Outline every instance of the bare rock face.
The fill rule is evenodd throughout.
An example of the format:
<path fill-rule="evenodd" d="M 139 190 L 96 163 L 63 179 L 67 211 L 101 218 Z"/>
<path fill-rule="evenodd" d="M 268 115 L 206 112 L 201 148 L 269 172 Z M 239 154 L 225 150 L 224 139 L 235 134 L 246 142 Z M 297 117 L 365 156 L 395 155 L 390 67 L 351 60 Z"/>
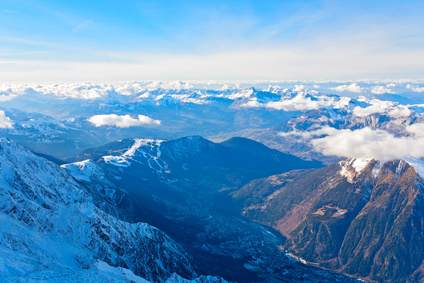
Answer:
<path fill-rule="evenodd" d="M 381 163 L 368 158 L 363 159 L 348 159 L 324 168 L 290 172 L 251 182 L 238 191 L 233 193 L 233 197 L 243 209 L 243 215 L 279 230 L 284 235 L 288 237 L 286 248 L 292 253 L 308 262 L 356 276 L 381 282 L 418 282 L 424 277 L 420 270 L 424 259 L 424 222 L 423 181 L 412 165 L 402 160 Z"/>

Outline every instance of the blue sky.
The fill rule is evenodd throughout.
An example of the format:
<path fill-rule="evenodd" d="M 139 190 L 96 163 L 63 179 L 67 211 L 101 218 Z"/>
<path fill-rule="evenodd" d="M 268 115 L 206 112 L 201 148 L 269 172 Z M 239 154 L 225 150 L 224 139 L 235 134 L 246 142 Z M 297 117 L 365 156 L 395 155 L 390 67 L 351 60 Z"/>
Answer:
<path fill-rule="evenodd" d="M 266 79 L 272 80 L 357 79 L 418 79 L 424 76 L 424 1 L 199 1 L 0 1 L 0 77 L 5 81 L 32 81 L 143 80 L 147 79 L 162 80 L 200 80 L 216 79 L 239 80 Z"/>

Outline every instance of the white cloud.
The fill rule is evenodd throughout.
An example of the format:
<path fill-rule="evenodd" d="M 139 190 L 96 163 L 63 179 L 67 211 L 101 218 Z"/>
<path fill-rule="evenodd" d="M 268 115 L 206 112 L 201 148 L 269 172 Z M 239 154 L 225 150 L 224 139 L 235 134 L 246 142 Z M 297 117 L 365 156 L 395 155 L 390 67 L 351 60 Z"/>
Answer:
<path fill-rule="evenodd" d="M 408 89 L 409 89 L 414 92 L 424 92 L 424 87 L 414 86 L 410 84 L 409 84 L 405 87 Z"/>
<path fill-rule="evenodd" d="M 6 101 L 11 100 L 17 96 L 25 94 L 29 87 L 26 85 L 21 85 L 17 84 L 15 85 L 7 84 L 9 85 L 4 84 L 2 85 L 0 85 L 0 101 Z"/>
<path fill-rule="evenodd" d="M 256 100 L 249 100 L 249 101 L 241 105 L 241 107 L 250 108 L 259 108 L 264 106 L 264 105 L 260 103 Z"/>
<path fill-rule="evenodd" d="M 407 106 L 403 105 L 399 105 L 393 102 L 374 99 L 368 102 L 373 105 L 363 108 L 358 106 L 353 109 L 353 114 L 357 116 L 363 117 L 378 113 L 387 115 L 395 118 L 404 117 L 408 117 L 413 113 Z"/>
<path fill-rule="evenodd" d="M 257 79 L 278 80 L 342 80 L 368 78 L 375 79 L 386 77 L 389 73 L 391 79 L 403 77 L 417 78 L 424 70 L 424 48 L 418 48 L 405 50 L 401 48 L 393 49 L 384 48 L 385 52 L 374 52 L 384 46 L 371 41 L 374 34 L 362 39 L 362 45 L 357 42 L 358 38 L 352 39 L 350 35 L 343 39 L 338 38 L 337 50 L 331 38 L 317 40 L 314 44 L 254 47 L 233 47 L 215 52 L 211 51 L 200 54 L 166 54 L 159 52 L 130 52 L 114 53 L 96 50 L 98 57 L 105 58 L 101 62 L 73 61 L 25 60 L 21 59 L 0 60 L 0 76 L 4 82 L 50 82 L 60 81 L 64 82 L 77 81 L 123 81 L 144 79 L 153 80 L 253 80 Z"/>
<path fill-rule="evenodd" d="M 376 85 L 378 86 L 374 86 L 371 90 L 372 93 L 375 94 L 383 94 L 388 93 L 392 94 L 396 93 L 392 90 L 383 86 L 382 86 Z"/>
<path fill-rule="evenodd" d="M 320 95 L 316 95 L 319 93 L 314 90 L 306 92 L 302 91 L 293 97 L 287 96 L 283 97 L 278 101 L 270 101 L 266 103 L 261 103 L 255 99 L 250 100 L 242 105 L 242 107 L 251 108 L 255 108 L 264 107 L 270 109 L 289 111 L 303 111 L 314 110 L 323 108 L 330 107 L 337 109 L 344 108 L 349 105 L 351 99 L 347 97 L 339 97 Z M 229 96 L 230 99 L 234 99 L 242 97 L 249 97 L 252 91 L 250 90 L 242 90 L 235 93 Z M 300 89 L 303 87 L 297 87 Z"/>
<path fill-rule="evenodd" d="M 408 133 L 412 134 L 417 137 L 423 137 L 424 139 L 424 124 L 420 123 L 416 123 L 416 124 L 409 125 L 405 128 Z"/>
<path fill-rule="evenodd" d="M 265 104 L 265 107 L 278 110 L 291 111 L 302 111 L 318 109 L 325 107 L 329 105 L 329 101 L 319 100 L 313 100 L 309 97 L 306 97 L 304 94 L 300 93 L 292 99 L 288 100 L 282 100 L 274 102 L 269 102 Z"/>
<path fill-rule="evenodd" d="M 340 85 L 336 87 L 330 89 L 340 92 L 345 92 L 362 93 L 363 91 L 363 90 L 360 86 L 355 83 L 353 83 L 349 85 Z"/>
<path fill-rule="evenodd" d="M 100 85 L 92 84 L 85 84 L 69 83 L 67 84 L 62 84 L 48 85 L 38 86 L 33 88 L 34 90 L 43 94 L 52 94 L 59 97 L 66 97 L 78 99 L 96 99 L 106 97 L 112 89 L 112 87 L 108 85 L 104 84 L 98 84 Z"/>
<path fill-rule="evenodd" d="M 353 109 L 353 113 L 354 115 L 362 117 L 377 113 L 384 113 L 386 109 L 385 107 L 381 107 L 381 105 L 376 104 L 363 108 L 359 106 L 358 106 Z"/>
<path fill-rule="evenodd" d="M 424 156 L 424 138 L 404 137 L 397 137 L 385 131 L 379 130 L 373 130 L 367 127 L 359 130 L 340 130 L 326 137 L 313 140 L 311 142 L 315 149 L 327 155 L 334 155 L 343 157 L 360 158 L 368 155 L 377 160 L 385 161 L 397 159 L 401 159 L 411 157 L 419 158 Z"/>
<path fill-rule="evenodd" d="M 5 115 L 4 111 L 1 111 L 0 109 L 0 128 L 13 128 L 13 122 L 10 118 Z"/>
<path fill-rule="evenodd" d="M 335 134 L 339 131 L 338 130 L 332 127 L 326 126 L 324 127 L 316 130 L 310 131 L 298 131 L 296 130 L 288 132 L 279 132 L 278 135 L 283 137 L 294 136 L 299 138 L 303 140 L 303 141 L 307 141 L 313 138 L 324 135 L 331 135 Z"/>
<path fill-rule="evenodd" d="M 115 114 L 110 114 L 108 115 L 96 115 L 89 118 L 88 121 L 93 124 L 97 127 L 104 126 L 115 126 L 121 128 L 126 128 L 134 126 L 151 125 L 160 125 L 160 120 L 155 120 L 147 116 L 143 115 L 138 115 L 138 118 L 134 118 L 128 115 L 119 116 Z"/>
<path fill-rule="evenodd" d="M 118 93 L 122 95 L 128 96 L 140 93 L 141 92 L 146 90 L 146 86 L 142 83 L 136 82 L 131 82 L 129 83 L 125 83 L 118 85 L 116 85 L 114 89 L 116 93 Z"/>
<path fill-rule="evenodd" d="M 17 95 L 22 95 L 27 91 L 29 87 L 27 85 L 17 84 L 2 84 L 4 85 L 0 85 L 0 94 Z"/>
<path fill-rule="evenodd" d="M 387 114 L 390 116 L 395 118 L 406 117 L 410 116 L 413 112 L 406 106 L 402 105 L 398 105 L 398 106 L 393 108 L 389 110 Z"/>
<path fill-rule="evenodd" d="M 150 83 L 147 87 L 148 89 L 152 90 L 160 88 L 165 89 L 171 89 L 176 90 L 189 89 L 193 88 L 193 85 L 190 84 L 185 82 L 179 81 L 165 82 L 161 82 L 158 81 Z"/>
<path fill-rule="evenodd" d="M 307 88 L 303 85 L 295 85 L 294 89 L 292 90 L 295 92 L 299 92 L 304 90 Z"/>
<path fill-rule="evenodd" d="M 396 84 L 394 83 L 389 83 L 385 86 L 388 88 L 391 88 L 396 87 Z"/>

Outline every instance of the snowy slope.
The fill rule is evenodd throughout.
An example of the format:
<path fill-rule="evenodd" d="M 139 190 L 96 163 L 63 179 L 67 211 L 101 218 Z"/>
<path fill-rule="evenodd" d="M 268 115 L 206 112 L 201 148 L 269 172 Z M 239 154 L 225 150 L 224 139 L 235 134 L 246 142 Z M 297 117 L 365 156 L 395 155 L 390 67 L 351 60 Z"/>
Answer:
<path fill-rule="evenodd" d="M 42 283 L 52 282 L 59 283 L 84 282 L 88 283 L 95 282 L 124 282 L 145 283 L 150 282 L 136 275 L 131 271 L 127 269 L 119 267 L 113 267 L 102 261 L 96 261 L 88 268 L 83 268 L 71 269 L 67 268 L 61 269 L 56 268 L 52 269 L 46 269 L 36 270 L 33 272 L 22 275 L 4 277 L 0 277 L 3 281 L 1 282 L 14 283 L 24 283 L 33 282 Z M 20 264 L 22 264 L 22 258 L 17 258 L 13 259 Z"/>
<path fill-rule="evenodd" d="M 34 155 L 23 147 L 6 139 L 0 139 L 0 216 L 2 223 L 0 227 L 0 247 L 2 254 L 0 269 L 1 279 L 13 281 L 17 278 L 26 278 L 35 272 L 73 270 L 78 270 L 93 267 L 98 259 L 112 266 L 118 266 L 126 268 L 138 275 L 152 281 L 165 280 L 174 272 L 187 277 L 193 277 L 194 273 L 187 254 L 172 240 L 161 231 L 145 223 L 132 223 L 119 220 L 93 204 L 101 200 L 95 200 L 84 187 L 73 178 L 68 171 L 44 159 Z"/>

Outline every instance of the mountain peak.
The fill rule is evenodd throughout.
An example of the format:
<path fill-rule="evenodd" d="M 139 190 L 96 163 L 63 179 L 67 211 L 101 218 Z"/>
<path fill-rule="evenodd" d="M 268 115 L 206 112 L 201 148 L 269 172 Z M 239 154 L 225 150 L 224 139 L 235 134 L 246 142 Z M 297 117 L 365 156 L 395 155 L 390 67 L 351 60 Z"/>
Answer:
<path fill-rule="evenodd" d="M 348 179 L 348 182 L 353 182 L 354 177 L 359 175 L 369 164 L 369 163 L 373 161 L 373 157 L 365 156 L 367 157 L 359 158 L 352 158 L 344 160 L 339 162 L 340 168 L 341 166 L 340 174 Z"/>

